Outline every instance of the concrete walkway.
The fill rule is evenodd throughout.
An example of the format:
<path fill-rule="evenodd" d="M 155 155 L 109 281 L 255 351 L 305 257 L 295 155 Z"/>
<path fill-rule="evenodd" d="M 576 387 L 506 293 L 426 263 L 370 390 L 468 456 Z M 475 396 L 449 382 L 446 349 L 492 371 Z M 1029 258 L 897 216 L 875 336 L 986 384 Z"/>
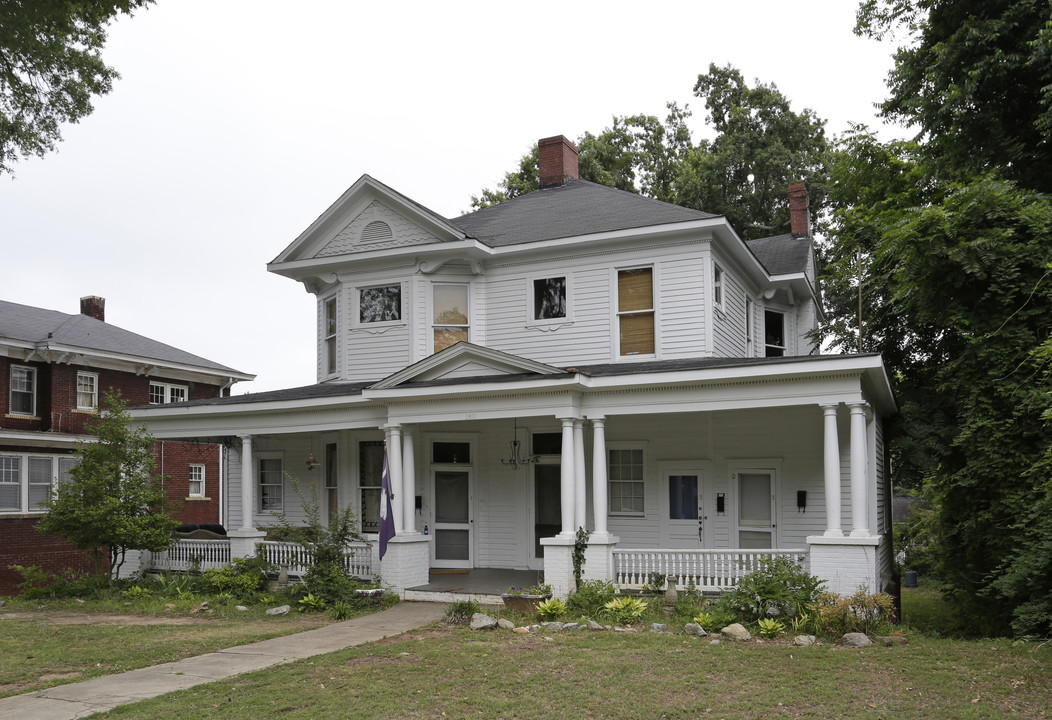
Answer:
<path fill-rule="evenodd" d="M 385 611 L 315 629 L 164 664 L 0 699 L 0 720 L 71 720 L 156 696 L 280 664 L 394 636 L 425 625 L 444 616 L 447 606 L 435 603 L 403 602 Z"/>

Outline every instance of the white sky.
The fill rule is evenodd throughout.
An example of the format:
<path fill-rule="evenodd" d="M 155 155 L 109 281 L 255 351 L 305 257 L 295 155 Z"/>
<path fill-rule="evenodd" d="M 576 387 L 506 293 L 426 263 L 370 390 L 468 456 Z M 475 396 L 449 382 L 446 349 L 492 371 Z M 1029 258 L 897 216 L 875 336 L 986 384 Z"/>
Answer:
<path fill-rule="evenodd" d="M 14 178 L 0 175 L 0 265 L 4 270 L 0 298 L 75 314 L 83 295 L 105 296 L 107 321 L 258 377 L 233 389 L 242 394 L 315 382 L 315 301 L 298 283 L 267 272 L 264 267 L 364 172 L 448 218 L 469 210 L 470 196 L 496 183 L 540 137 L 600 132 L 618 115 L 645 113 L 663 117 L 667 100 L 691 105 L 695 137 L 706 136 L 703 101 L 692 97 L 693 84 L 712 62 L 737 66 L 749 82 L 774 82 L 798 112 L 807 106 L 828 121 L 827 132 L 842 133 L 851 121 L 878 126 L 873 104 L 883 99 L 893 46 L 855 37 L 853 0 L 627 2 L 338 2 L 334 0 L 159 0 L 157 5 L 112 25 L 104 58 L 123 75 L 86 120 L 64 129 L 58 152 L 18 164 Z"/>

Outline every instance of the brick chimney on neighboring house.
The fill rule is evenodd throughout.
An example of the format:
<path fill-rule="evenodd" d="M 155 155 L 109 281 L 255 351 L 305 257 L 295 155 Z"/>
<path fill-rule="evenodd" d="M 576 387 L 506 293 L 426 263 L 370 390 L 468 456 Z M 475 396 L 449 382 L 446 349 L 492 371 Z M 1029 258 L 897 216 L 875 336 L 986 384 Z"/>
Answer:
<path fill-rule="evenodd" d="M 804 183 L 795 183 L 788 187 L 791 228 L 792 236 L 810 236 L 810 222 L 808 206 L 808 192 Z"/>
<path fill-rule="evenodd" d="M 540 139 L 538 145 L 538 162 L 540 187 L 545 187 L 562 184 L 566 179 L 579 179 L 578 150 L 574 144 L 563 135 Z"/>
<path fill-rule="evenodd" d="M 101 321 L 105 322 L 105 298 L 96 296 L 85 296 L 80 299 L 81 314 L 89 316 Z"/>

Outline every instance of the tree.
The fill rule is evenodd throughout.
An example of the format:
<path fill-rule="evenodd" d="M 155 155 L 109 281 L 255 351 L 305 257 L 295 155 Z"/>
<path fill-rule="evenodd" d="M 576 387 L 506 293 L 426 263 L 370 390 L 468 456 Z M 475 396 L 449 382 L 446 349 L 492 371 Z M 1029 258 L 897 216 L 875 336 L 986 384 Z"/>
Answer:
<path fill-rule="evenodd" d="M 927 150 L 937 159 L 941 170 L 959 172 L 958 178 L 984 173 L 995 168 L 1024 187 L 1052 193 L 1052 71 L 1052 14 L 1046 0 L 865 0 L 858 11 L 856 33 L 880 39 L 905 28 L 911 42 L 898 49 L 888 83 L 891 96 L 881 105 L 884 117 L 917 126 Z"/>
<path fill-rule="evenodd" d="M 119 74 L 103 62 L 100 53 L 106 39 L 106 25 L 114 18 L 150 4 L 154 0 L 0 0 L 0 174 L 13 172 L 13 164 L 19 159 L 52 151 L 61 138 L 60 123 L 78 121 L 92 112 L 91 97 L 108 93 Z"/>
<path fill-rule="evenodd" d="M 86 427 L 97 439 L 77 444 L 77 452 L 81 461 L 70 470 L 71 480 L 58 484 L 52 497 L 45 501 L 46 512 L 36 527 L 42 533 L 64 537 L 81 550 L 91 551 L 98 567 L 103 546 L 108 550 L 108 574 L 111 581 L 115 579 L 129 549 L 161 551 L 172 545 L 171 531 L 177 524 L 170 516 L 163 488 L 164 477 L 155 474 L 155 464 L 152 452 L 154 441 L 144 427 L 131 428 L 131 418 L 119 393 L 112 390 L 105 395 L 100 415 L 90 421 Z"/>

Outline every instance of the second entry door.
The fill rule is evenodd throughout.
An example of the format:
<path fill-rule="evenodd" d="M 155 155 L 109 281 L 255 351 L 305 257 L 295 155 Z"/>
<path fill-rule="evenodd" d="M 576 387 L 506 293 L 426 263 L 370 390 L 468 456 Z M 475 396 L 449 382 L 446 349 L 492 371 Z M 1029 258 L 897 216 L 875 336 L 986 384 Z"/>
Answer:
<path fill-rule="evenodd" d="M 433 480 L 434 494 L 434 517 L 432 549 L 433 553 L 432 566 L 442 568 L 472 568 L 472 522 L 470 510 L 471 475 L 469 470 L 434 470 Z"/>

